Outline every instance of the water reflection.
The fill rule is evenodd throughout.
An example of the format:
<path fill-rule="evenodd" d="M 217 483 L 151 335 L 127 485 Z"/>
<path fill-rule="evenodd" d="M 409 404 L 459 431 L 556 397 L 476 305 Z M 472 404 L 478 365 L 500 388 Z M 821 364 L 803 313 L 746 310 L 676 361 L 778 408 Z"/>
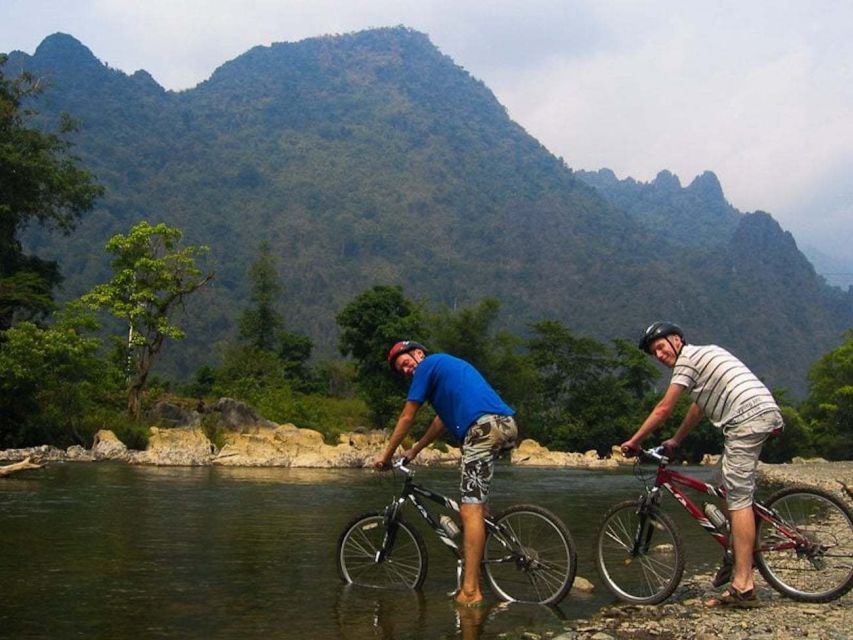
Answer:
<path fill-rule="evenodd" d="M 533 605 L 491 601 L 485 607 L 469 608 L 455 606 L 450 595 L 443 598 L 429 597 L 420 591 L 375 589 L 350 585 L 339 588 L 335 612 L 339 636 L 348 640 L 383 640 L 451 638 L 463 640 L 480 640 L 503 637 L 511 630 L 518 632 L 532 628 L 541 628 L 542 624 L 555 624 L 566 619 L 566 614 L 560 606 Z"/>

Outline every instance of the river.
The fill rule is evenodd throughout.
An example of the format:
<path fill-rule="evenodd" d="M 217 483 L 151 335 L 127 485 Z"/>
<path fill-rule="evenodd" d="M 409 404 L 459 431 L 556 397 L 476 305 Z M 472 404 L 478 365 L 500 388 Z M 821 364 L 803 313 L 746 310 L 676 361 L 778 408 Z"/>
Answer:
<path fill-rule="evenodd" d="M 25 472 L 0 480 L 0 638 L 306 638 L 321 640 L 341 638 L 492 638 L 557 625 L 563 618 L 585 618 L 613 600 L 599 583 L 592 560 L 592 542 L 597 524 L 610 504 L 637 496 L 641 487 L 628 468 L 617 471 L 499 467 L 494 480 L 493 510 L 519 502 L 534 502 L 550 508 L 566 522 L 577 544 L 580 574 L 597 586 L 592 595 L 572 591 L 558 608 L 512 604 L 472 612 L 455 610 L 446 595 L 455 585 L 453 557 L 423 528 L 429 551 L 429 573 L 422 592 L 383 592 L 343 587 L 337 575 L 334 556 L 340 530 L 355 514 L 381 508 L 401 486 L 391 475 L 361 470 L 202 467 L 190 468 L 129 466 L 117 463 L 54 463 L 41 470 Z M 688 553 L 688 573 L 719 560 L 719 548 L 695 526 L 679 517 Z M 454 469 L 421 469 L 417 481 L 455 497 L 458 472 Z M 693 468 L 701 477 L 709 476 L 709 469 Z M 417 521 L 416 513 L 408 511 L 408 520 Z"/>

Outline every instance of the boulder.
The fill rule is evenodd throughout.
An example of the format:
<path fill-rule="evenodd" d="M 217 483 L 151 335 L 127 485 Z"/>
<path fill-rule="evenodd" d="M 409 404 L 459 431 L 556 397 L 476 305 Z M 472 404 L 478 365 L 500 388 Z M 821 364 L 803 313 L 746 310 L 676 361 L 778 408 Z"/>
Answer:
<path fill-rule="evenodd" d="M 111 430 L 99 430 L 94 437 L 91 453 L 94 460 L 119 460 L 124 461 L 128 460 L 130 454 L 126 445 L 119 440 Z"/>
<path fill-rule="evenodd" d="M 298 428 L 291 424 L 277 426 L 273 431 L 265 430 L 254 433 L 234 433 L 225 435 L 227 442 L 213 460 L 214 464 L 230 466 L 274 466 L 324 468 L 345 468 L 370 466 L 374 457 L 384 445 L 385 438 L 369 434 L 363 437 L 359 434 L 347 434 L 341 436 L 339 444 L 333 446 L 325 443 L 322 434 L 314 430 Z"/>
<path fill-rule="evenodd" d="M 241 433 L 257 433 L 263 430 L 275 430 L 279 425 L 260 416 L 255 409 L 248 405 L 234 399 L 225 397 L 218 400 L 210 409 L 221 414 L 222 423 L 229 429 Z"/>
<path fill-rule="evenodd" d="M 201 425 L 201 415 L 198 411 L 187 409 L 177 404 L 166 401 L 158 401 L 147 413 L 148 423 L 152 422 L 164 427 L 197 426 Z"/>
<path fill-rule="evenodd" d="M 615 459 L 600 459 L 595 451 L 589 451 L 584 454 L 572 452 L 559 452 L 550 450 L 531 439 L 524 439 L 512 453 L 511 460 L 512 464 L 522 466 L 560 466 L 583 467 L 593 467 L 597 468 L 619 466 Z"/>
<path fill-rule="evenodd" d="M 95 459 L 93 453 L 79 445 L 73 445 L 66 450 L 65 455 L 65 459 L 71 461 L 92 461 Z"/>
<path fill-rule="evenodd" d="M 208 465 L 212 461 L 214 446 L 199 427 L 183 427 L 171 429 L 161 429 L 157 427 L 150 427 L 148 445 L 145 451 L 133 453 L 129 461 L 135 464 L 147 464 L 169 466 L 191 466 Z"/>

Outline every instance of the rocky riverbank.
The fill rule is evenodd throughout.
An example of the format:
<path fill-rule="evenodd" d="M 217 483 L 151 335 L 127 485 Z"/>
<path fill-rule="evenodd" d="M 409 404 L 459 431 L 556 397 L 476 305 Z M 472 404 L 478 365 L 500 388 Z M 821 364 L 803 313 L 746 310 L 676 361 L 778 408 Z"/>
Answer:
<path fill-rule="evenodd" d="M 704 600 L 717 592 L 711 588 L 712 575 L 687 576 L 677 591 L 663 604 L 655 606 L 616 605 L 606 608 L 590 619 L 575 620 L 558 628 L 539 631 L 526 631 L 515 637 L 527 640 L 798 640 L 805 638 L 820 640 L 850 640 L 853 636 L 853 597 L 849 594 L 831 603 L 819 604 L 799 603 L 778 594 L 765 585 L 757 574 L 756 580 L 761 606 L 751 609 L 709 608 L 704 606 Z"/>
<path fill-rule="evenodd" d="M 752 609 L 707 608 L 703 601 L 720 591 L 712 588 L 712 574 L 685 577 L 677 591 L 663 604 L 655 606 L 616 605 L 604 609 L 590 619 L 576 620 L 559 628 L 539 631 L 525 631 L 516 637 L 526 640 L 715 640 L 798 640 L 805 638 L 820 640 L 853 640 L 853 594 L 848 594 L 831 603 L 817 604 L 800 603 L 780 595 L 765 584 L 756 571 L 756 585 L 762 606 Z M 760 464 L 761 481 L 815 486 L 841 496 L 851 505 L 850 490 L 853 486 L 853 461 L 835 462 L 796 459 L 790 464 Z"/>
<path fill-rule="evenodd" d="M 383 450 L 389 434 L 386 430 L 360 430 L 341 434 L 335 444 L 326 443 L 321 433 L 289 424 L 276 424 L 258 415 L 251 407 L 224 397 L 203 412 L 216 419 L 218 447 L 209 439 L 202 424 L 203 414 L 198 411 L 188 411 L 172 405 L 157 407 L 158 425 L 149 429 L 147 448 L 143 451 L 130 450 L 109 430 L 98 431 L 90 450 L 76 445 L 65 450 L 47 446 L 0 451 L 0 461 L 16 462 L 27 459 L 37 462 L 118 460 L 126 463 L 166 466 L 269 466 L 315 468 L 365 468 L 371 466 L 376 455 Z M 521 442 L 511 455 L 511 464 L 526 466 L 561 466 L 587 468 L 616 468 L 623 460 L 621 456 L 601 457 L 594 451 L 571 453 L 551 451 L 530 439 Z M 421 465 L 458 465 L 460 453 L 458 448 L 439 444 L 424 450 L 415 462 Z"/>

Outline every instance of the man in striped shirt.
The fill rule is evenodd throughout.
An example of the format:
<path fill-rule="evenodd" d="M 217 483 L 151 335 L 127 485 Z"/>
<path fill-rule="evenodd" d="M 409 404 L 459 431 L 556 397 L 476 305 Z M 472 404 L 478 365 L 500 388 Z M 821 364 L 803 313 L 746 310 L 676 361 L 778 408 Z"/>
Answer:
<path fill-rule="evenodd" d="M 727 604 L 748 606 L 755 601 L 752 560 L 752 554 L 756 535 L 752 505 L 758 459 L 763 444 L 772 435 L 782 433 L 783 423 L 779 409 L 770 391 L 743 363 L 726 350 L 714 345 L 698 346 L 688 345 L 682 330 L 676 325 L 666 322 L 655 322 L 646 329 L 638 346 L 673 370 L 670 384 L 664 395 L 634 435 L 620 447 L 625 455 L 635 454 L 639 450 L 641 441 L 669 418 L 682 394 L 687 393 L 693 402 L 674 436 L 662 444 L 669 449 L 677 448 L 690 431 L 706 416 L 715 427 L 723 430 L 725 441 L 722 463 L 723 483 L 726 489 L 734 557 L 734 568 L 730 587 L 719 596 L 706 602 L 709 607 Z M 723 566 L 714 585 L 719 586 L 728 580 L 729 573 Z"/>

